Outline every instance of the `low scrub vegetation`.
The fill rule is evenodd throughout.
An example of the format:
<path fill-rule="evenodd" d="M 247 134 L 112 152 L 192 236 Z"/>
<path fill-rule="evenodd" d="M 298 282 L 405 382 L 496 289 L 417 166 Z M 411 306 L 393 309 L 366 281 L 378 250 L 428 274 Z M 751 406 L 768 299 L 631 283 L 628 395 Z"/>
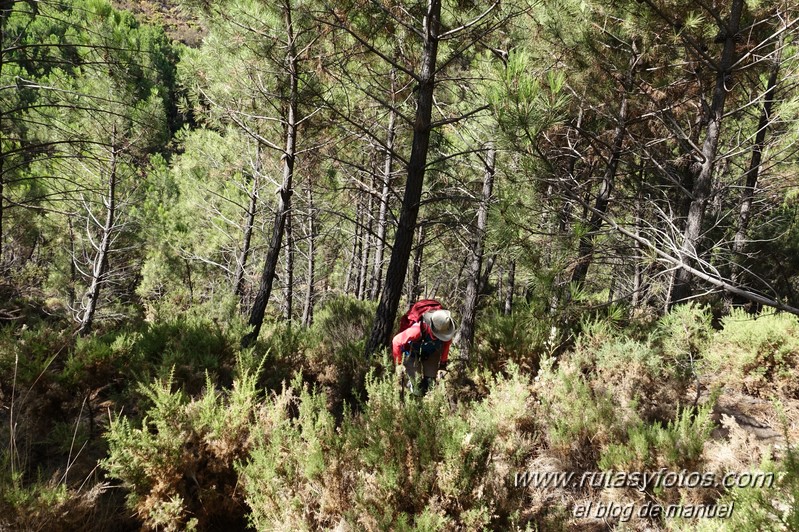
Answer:
<path fill-rule="evenodd" d="M 242 351 L 237 342 L 244 327 L 234 319 L 225 325 L 196 313 L 78 339 L 50 325 L 0 329 L 3 413 L 0 488 L 0 526 L 11 529 L 182 530 L 240 529 L 267 530 L 570 530 L 578 526 L 626 530 L 797 530 L 798 480 L 796 419 L 797 321 L 789 316 L 732 314 L 714 331 L 707 309 L 686 305 L 642 329 L 600 319 L 584 322 L 568 348 L 551 349 L 546 321 L 523 334 L 515 330 L 531 318 L 494 315 L 484 322 L 500 324 L 480 340 L 477 361 L 455 369 L 423 398 L 403 394 L 388 360 L 364 360 L 361 355 L 373 308 L 371 304 L 336 297 L 323 304 L 311 329 L 271 322 L 256 345 Z M 545 484 L 518 481 L 526 472 L 591 474 L 681 472 L 722 475 L 750 471 L 775 473 L 774 482 L 760 486 L 663 486 L 654 482 L 616 486 L 594 483 Z M 604 518 L 575 512 L 588 504 L 640 509 L 645 504 L 672 507 L 734 505 L 730 517 L 697 519 L 677 514 Z M 747 414 L 733 409 L 739 397 L 773 414 L 775 435 L 762 439 Z"/>

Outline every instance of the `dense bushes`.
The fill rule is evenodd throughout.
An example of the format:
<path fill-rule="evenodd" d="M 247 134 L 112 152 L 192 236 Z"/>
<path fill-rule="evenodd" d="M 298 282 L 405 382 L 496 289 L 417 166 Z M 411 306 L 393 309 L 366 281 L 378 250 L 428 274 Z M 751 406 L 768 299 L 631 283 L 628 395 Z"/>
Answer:
<path fill-rule="evenodd" d="M 249 522 L 258 530 L 315 529 L 334 526 L 342 521 L 368 529 L 400 529 L 425 522 L 435 530 L 463 527 L 473 529 L 512 523 L 520 516 L 523 491 L 512 489 L 513 472 L 522 467 L 532 448 L 528 432 L 532 426 L 532 398 L 529 385 L 514 369 L 510 378 L 493 380 L 489 395 L 475 405 L 457 405 L 448 400 L 446 386 L 438 386 L 424 398 L 403 401 L 393 377 L 367 379 L 368 400 L 359 413 L 347 413 L 338 429 L 323 393 L 310 390 L 298 378 L 280 392 L 256 401 L 255 379 L 247 373 L 237 379 L 231 392 L 221 394 L 210 389 L 199 399 L 189 401 L 181 391 L 171 391 L 169 382 L 152 385 L 144 392 L 153 403 L 139 429 L 122 417 L 114 421 L 108 435 L 110 453 L 104 464 L 110 475 L 121 480 L 130 493 L 128 503 L 151 529 L 203 528 L 247 514 Z M 248 512 L 235 508 L 246 501 Z"/>
<path fill-rule="evenodd" d="M 479 339 L 482 351 L 462 375 L 452 375 L 423 398 L 404 396 L 384 362 L 362 358 L 363 340 L 370 327 L 373 304 L 335 297 L 322 304 L 310 329 L 277 321 L 265 324 L 258 344 L 243 351 L 237 345 L 244 327 L 240 320 L 220 321 L 192 313 L 77 340 L 65 332 L 40 328 L 0 330 L 0 364 L 4 401 L 14 396 L 15 429 L 3 418 L 0 436 L 15 445 L 2 448 L 0 525 L 10 528 L 38 528 L 56 523 L 110 529 L 131 526 L 168 530 L 220 528 L 397 530 L 524 529 L 565 530 L 598 522 L 573 518 L 572 511 L 580 500 L 601 500 L 636 505 L 642 498 L 660 504 L 736 502 L 732 520 L 649 519 L 640 526 L 756 530 L 742 525 L 749 520 L 763 528 L 790 530 L 796 521 L 797 473 L 795 450 L 782 442 L 771 451 L 714 406 L 735 394 L 776 395 L 786 402 L 785 442 L 796 442 L 793 380 L 797 368 L 796 319 L 765 314 L 752 321 L 737 312 L 723 322 L 724 330 L 713 331 L 707 310 L 686 305 L 640 331 L 601 320 L 585 321 L 570 350 L 553 355 L 545 320 L 524 333 L 534 314 L 489 317 L 485 323 L 499 326 Z M 516 474 L 525 471 L 657 471 L 661 469 L 724 472 L 768 469 L 784 474 L 768 489 L 589 489 L 514 485 Z M 129 510 L 116 508 L 112 493 L 125 493 Z"/>
<path fill-rule="evenodd" d="M 708 371 L 716 373 L 722 372 L 729 378 L 727 385 L 753 395 L 768 397 L 775 392 L 782 396 L 799 399 L 799 381 L 795 370 L 799 367 L 799 322 L 796 317 L 786 314 L 776 314 L 769 310 L 762 313 L 754 318 L 741 310 L 735 310 L 722 320 L 723 329 L 716 335 L 704 358 Z"/>

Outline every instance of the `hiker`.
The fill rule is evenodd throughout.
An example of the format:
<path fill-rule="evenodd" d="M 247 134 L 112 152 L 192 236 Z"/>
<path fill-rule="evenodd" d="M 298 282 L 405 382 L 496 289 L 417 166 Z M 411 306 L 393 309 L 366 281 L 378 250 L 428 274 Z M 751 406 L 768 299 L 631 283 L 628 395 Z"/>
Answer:
<path fill-rule="evenodd" d="M 424 300 L 416 303 L 401 321 L 400 331 L 394 338 L 392 343 L 394 360 L 399 375 L 407 374 L 410 389 L 416 377 L 417 369 L 421 365 L 423 376 L 418 390 L 423 396 L 437 377 L 441 379 L 446 371 L 450 346 L 456 331 L 456 326 L 449 311 L 442 309 L 440 304 L 434 300 Z"/>

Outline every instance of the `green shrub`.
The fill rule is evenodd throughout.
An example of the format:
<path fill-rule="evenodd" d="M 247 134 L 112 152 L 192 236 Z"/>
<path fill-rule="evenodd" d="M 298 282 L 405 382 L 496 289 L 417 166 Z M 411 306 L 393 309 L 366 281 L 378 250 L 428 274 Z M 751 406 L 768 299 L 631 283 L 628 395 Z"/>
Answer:
<path fill-rule="evenodd" d="M 29 328 L 25 325 L 21 328 L 10 326 L 0 327 L 0 378 L 0 394 L 10 398 L 12 387 L 16 386 L 17 391 L 30 389 L 34 382 L 41 381 L 43 377 L 45 381 L 51 380 L 52 370 L 48 374 L 48 369 L 61 366 L 74 343 L 71 331 L 55 328 L 44 323 Z M 60 357 L 61 361 L 56 362 Z"/>
<path fill-rule="evenodd" d="M 738 308 L 722 320 L 723 329 L 715 335 L 704 357 L 709 371 L 726 375 L 727 385 L 754 395 L 769 395 L 775 391 L 784 397 L 799 398 L 799 383 L 796 378 L 796 373 L 799 366 L 799 322 L 795 316 L 767 311 L 754 318 Z"/>
<path fill-rule="evenodd" d="M 171 530 L 190 529 L 194 527 L 224 526 L 240 522 L 245 512 L 233 463 L 248 453 L 250 428 L 254 421 L 257 402 L 255 375 L 245 372 L 235 381 L 231 390 L 225 393 L 216 392 L 211 381 L 207 380 L 205 393 L 200 399 L 190 400 L 181 390 L 173 391 L 171 378 L 141 388 L 141 392 L 152 404 L 138 429 L 128 418 L 120 416 L 112 421 L 106 437 L 109 447 L 108 457 L 101 462 L 111 478 L 119 479 L 128 491 L 127 502 L 148 528 Z"/>
<path fill-rule="evenodd" d="M 531 452 L 532 398 L 529 383 L 512 367 L 510 377 L 491 380 L 489 396 L 477 403 L 460 405 L 448 401 L 446 384 L 434 387 L 426 396 L 403 398 L 393 377 L 379 378 L 370 373 L 366 385 L 369 399 L 357 414 L 346 410 L 338 429 L 326 408 L 324 392 L 310 391 L 295 379 L 293 387 L 271 397 L 260 414 L 250 457 L 238 465 L 251 514 L 249 523 L 261 530 L 333 528 L 343 521 L 364 529 L 424 530 L 477 529 L 507 525 L 520 513 L 525 492 L 512 487 L 513 472 L 521 468 Z"/>
<path fill-rule="evenodd" d="M 637 422 L 637 417 L 625 423 L 624 419 L 635 415 L 634 411 L 620 412 L 619 406 L 608 391 L 594 389 L 591 382 L 583 375 L 579 368 L 567 359 L 556 370 L 549 362 L 543 365 L 537 384 L 538 394 L 541 399 L 542 425 L 546 427 L 546 436 L 549 449 L 568 469 L 587 470 L 594 468 L 601 448 L 608 443 L 618 441 L 627 430 L 627 424 Z"/>
<path fill-rule="evenodd" d="M 696 361 L 700 354 L 704 352 L 713 334 L 712 317 L 709 310 L 705 307 L 690 303 L 676 306 L 668 313 L 659 319 L 652 334 L 652 343 L 661 353 L 667 363 L 677 370 L 677 376 L 684 380 L 690 380 L 696 372 Z"/>
<path fill-rule="evenodd" d="M 39 478 L 34 481 L 24 481 L 21 475 L 6 475 L 7 468 L 3 467 L 3 474 L 0 474 L 0 530 L 81 530 L 109 528 L 114 516 L 98 512 L 100 496 L 109 488 L 106 484 L 95 484 L 87 489 L 79 488 L 70 488 L 55 476 L 48 480 Z M 0 465 L 7 466 L 1 459 Z"/>
<path fill-rule="evenodd" d="M 469 405 L 451 405 L 447 399 L 445 386 L 437 386 L 421 399 L 400 400 L 398 389 L 391 379 L 370 380 L 368 386 L 369 400 L 360 416 L 341 428 L 345 438 L 345 455 L 358 457 L 352 467 L 355 478 L 353 507 L 347 516 L 352 523 L 357 519 L 367 528 L 399 528 L 405 519 L 432 514 L 441 516 L 439 523 L 447 529 L 456 528 L 477 529 L 507 525 L 511 516 L 520 509 L 524 492 L 512 487 L 513 471 L 520 469 L 531 452 L 532 444 L 527 431 L 532 430 L 533 405 L 529 382 L 519 376 L 517 369 L 512 367 L 508 378 L 496 378 L 490 385 L 489 395 L 480 402 Z"/>
<path fill-rule="evenodd" d="M 572 352 L 559 356 L 557 368 L 554 359 L 547 359 L 539 374 L 538 383 L 550 450 L 568 467 L 578 470 L 594 469 L 599 459 L 608 464 L 637 464 L 641 467 L 655 459 L 651 442 L 659 436 L 654 431 L 660 430 L 669 435 L 669 430 L 657 428 L 667 424 L 677 430 L 676 420 L 685 420 L 677 413 L 693 376 L 685 362 L 699 356 L 699 349 L 706 344 L 710 331 L 709 317 L 700 309 L 686 306 L 662 318 L 655 327 L 655 332 L 651 337 L 640 340 L 630 338 L 614 324 L 605 320 L 584 321 Z"/>
<path fill-rule="evenodd" d="M 597 465 L 602 469 L 608 471 L 638 471 L 662 468 L 673 470 L 685 469 L 694 472 L 700 464 L 705 443 L 708 439 L 713 426 L 710 416 L 712 409 L 712 402 L 695 409 L 691 407 L 682 409 L 676 418 L 664 426 L 659 421 L 649 425 L 641 423 L 629 428 L 626 442 L 610 444 L 602 452 Z"/>
<path fill-rule="evenodd" d="M 327 410 L 324 394 L 312 392 L 302 385 L 298 376 L 291 387 L 285 387 L 280 394 L 274 394 L 260 409 L 251 437 L 252 450 L 247 457 L 237 463 L 246 502 L 250 509 L 248 520 L 258 530 L 305 530 L 336 525 L 329 517 L 335 514 L 335 487 L 341 484 L 336 477 L 336 469 L 340 456 L 340 440 L 332 416 Z M 296 389 L 300 389 L 299 396 L 293 395 Z M 296 411 L 296 417 L 291 416 L 292 410 Z"/>
<path fill-rule="evenodd" d="M 367 335 L 371 330 L 376 311 L 376 302 L 362 301 L 346 296 L 334 296 L 322 302 L 315 311 L 312 332 L 318 337 L 318 341 L 324 344 L 326 349 L 330 353 L 335 353 L 344 348 L 348 348 L 365 339 Z"/>
<path fill-rule="evenodd" d="M 493 308 L 479 315 L 475 337 L 475 355 L 472 360 L 475 366 L 493 371 L 501 371 L 505 364 L 510 361 L 533 374 L 538 370 L 541 355 L 548 351 L 546 345 L 550 332 L 550 321 L 541 319 L 528 308 L 520 305 L 510 315 L 505 315 Z"/>
<path fill-rule="evenodd" d="M 365 392 L 365 376 L 370 369 L 379 367 L 380 361 L 364 357 L 365 343 L 373 325 L 376 309 L 376 302 L 362 301 L 346 296 L 336 296 L 324 301 L 316 312 L 314 322 L 309 332 L 310 346 L 303 361 L 306 374 L 324 388 L 331 409 L 339 413 L 345 400 L 352 403 L 358 398 L 362 398 Z"/>

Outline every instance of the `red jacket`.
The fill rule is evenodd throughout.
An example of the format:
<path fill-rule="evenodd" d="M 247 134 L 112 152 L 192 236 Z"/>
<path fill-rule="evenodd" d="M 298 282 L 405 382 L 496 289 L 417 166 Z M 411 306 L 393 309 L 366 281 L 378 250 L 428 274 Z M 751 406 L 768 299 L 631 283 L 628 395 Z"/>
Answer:
<path fill-rule="evenodd" d="M 420 345 L 424 340 L 435 341 L 441 344 L 440 364 L 448 361 L 448 354 L 452 341 L 442 342 L 434 338 L 427 325 L 422 322 L 418 322 L 398 334 L 393 338 L 392 345 L 392 352 L 395 363 L 400 364 L 403 359 L 403 352 L 411 352 L 420 350 Z"/>

